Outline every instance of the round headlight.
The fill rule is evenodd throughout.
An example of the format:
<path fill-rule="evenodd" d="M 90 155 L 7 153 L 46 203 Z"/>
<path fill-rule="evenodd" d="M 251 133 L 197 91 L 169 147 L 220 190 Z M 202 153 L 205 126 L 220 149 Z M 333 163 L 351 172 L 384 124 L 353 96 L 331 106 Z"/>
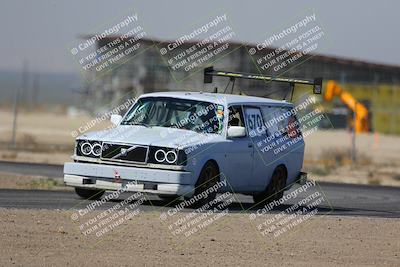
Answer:
<path fill-rule="evenodd" d="M 82 154 L 86 155 L 87 156 L 91 154 L 92 150 L 92 146 L 89 142 L 85 142 L 83 143 L 82 143 L 80 147 L 81 149 Z"/>
<path fill-rule="evenodd" d="M 175 151 L 170 151 L 166 153 L 166 157 L 165 157 L 167 162 L 171 164 L 176 162 L 177 158 L 177 155 Z"/>
<path fill-rule="evenodd" d="M 155 154 L 155 158 L 157 162 L 162 162 L 166 160 L 166 154 L 164 150 L 160 149 L 156 151 Z"/>
<path fill-rule="evenodd" d="M 92 147 L 92 152 L 94 156 L 100 156 L 102 151 L 102 147 L 99 143 L 95 143 Z"/>

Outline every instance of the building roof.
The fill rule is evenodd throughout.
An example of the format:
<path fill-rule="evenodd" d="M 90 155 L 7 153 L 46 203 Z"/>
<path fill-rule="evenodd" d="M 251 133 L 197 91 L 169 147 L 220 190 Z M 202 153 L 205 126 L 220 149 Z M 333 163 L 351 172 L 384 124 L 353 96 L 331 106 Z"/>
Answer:
<path fill-rule="evenodd" d="M 140 97 L 171 97 L 175 98 L 195 100 L 213 103 L 239 104 L 263 103 L 266 104 L 278 104 L 282 105 L 291 106 L 292 104 L 284 100 L 281 101 L 268 98 L 259 97 L 242 95 L 226 94 L 217 93 L 201 92 L 190 92 L 183 91 L 179 92 L 160 92 L 144 94 Z"/>
<path fill-rule="evenodd" d="M 380 69 L 387 71 L 391 71 L 400 72 L 400 66 L 395 64 L 387 64 L 368 61 L 338 56 L 332 56 L 324 55 L 316 53 L 308 53 L 308 55 L 313 56 L 317 60 L 324 62 L 330 62 L 339 64 L 355 66 L 359 66 L 367 68 L 371 68 Z M 143 38 L 139 41 L 153 45 L 156 43 L 173 43 L 175 40 L 163 40 L 155 38 Z M 244 46 L 249 49 L 252 47 L 256 47 L 255 43 L 232 41 L 229 42 L 232 45 L 240 46 Z M 110 35 L 102 39 L 108 41 L 116 39 L 120 37 L 120 35 Z M 190 45 L 196 44 L 200 40 L 192 40 L 188 41 L 185 41 L 185 44 Z M 89 39 L 96 35 L 80 35 L 79 37 L 83 39 Z M 274 50 L 277 48 L 272 46 L 267 49 Z"/>

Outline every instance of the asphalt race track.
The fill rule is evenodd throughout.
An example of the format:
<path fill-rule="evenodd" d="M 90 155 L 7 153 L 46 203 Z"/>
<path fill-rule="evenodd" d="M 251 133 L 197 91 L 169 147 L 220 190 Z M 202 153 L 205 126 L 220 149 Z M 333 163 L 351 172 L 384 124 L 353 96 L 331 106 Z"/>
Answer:
<path fill-rule="evenodd" d="M 319 215 L 338 216 L 344 215 L 351 216 L 361 216 L 391 218 L 400 218 L 400 188 L 384 186 L 358 185 L 320 182 L 316 187 L 308 188 L 306 197 L 316 191 L 324 196 L 324 201 L 317 206 Z M 75 209 L 90 202 L 81 200 L 72 190 L 60 191 L 0 189 L 0 207 L 6 208 L 35 209 Z M 61 178 L 63 169 L 61 165 L 22 163 L 0 161 L 0 171 L 28 175 L 40 175 L 52 178 Z M 258 208 L 254 207 L 252 197 L 238 194 L 236 197 L 237 201 L 229 206 L 229 212 L 255 212 Z M 149 195 L 148 200 L 143 203 L 141 209 L 144 211 L 166 211 L 174 206 L 156 196 Z M 131 193 L 124 193 L 118 199 L 108 202 L 101 206 L 101 209 L 106 209 L 113 206 L 117 202 L 129 196 Z M 295 202 L 289 201 L 270 212 L 278 212 L 285 209 Z M 288 194 L 300 185 L 297 185 L 285 193 Z M 191 211 L 189 208 L 184 211 Z"/>

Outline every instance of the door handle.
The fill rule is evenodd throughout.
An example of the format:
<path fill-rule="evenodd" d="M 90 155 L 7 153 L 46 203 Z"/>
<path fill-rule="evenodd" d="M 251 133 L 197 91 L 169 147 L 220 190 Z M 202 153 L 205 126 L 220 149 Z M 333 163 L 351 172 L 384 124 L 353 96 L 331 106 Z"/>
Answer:
<path fill-rule="evenodd" d="M 248 143 L 248 148 L 252 148 L 253 146 L 253 144 L 252 143 Z"/>

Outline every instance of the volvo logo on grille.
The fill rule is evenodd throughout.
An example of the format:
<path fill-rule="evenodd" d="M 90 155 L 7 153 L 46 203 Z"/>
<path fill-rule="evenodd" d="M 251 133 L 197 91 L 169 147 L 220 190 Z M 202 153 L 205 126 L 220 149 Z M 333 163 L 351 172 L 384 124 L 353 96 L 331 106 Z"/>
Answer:
<path fill-rule="evenodd" d="M 116 155 L 112 157 L 112 159 L 116 159 L 122 156 L 124 157 L 128 155 L 128 153 L 138 147 L 139 146 L 133 145 L 135 146 L 131 146 L 130 148 L 121 148 L 119 153 Z"/>

